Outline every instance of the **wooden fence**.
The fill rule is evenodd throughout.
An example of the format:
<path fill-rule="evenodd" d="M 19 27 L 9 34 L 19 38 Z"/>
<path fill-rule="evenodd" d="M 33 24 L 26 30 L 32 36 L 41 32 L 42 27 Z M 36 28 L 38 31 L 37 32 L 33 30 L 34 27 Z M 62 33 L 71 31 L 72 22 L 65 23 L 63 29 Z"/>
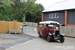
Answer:
<path fill-rule="evenodd" d="M 65 26 L 67 27 L 61 26 L 60 32 L 65 34 L 67 36 L 75 37 L 75 27 Z"/>
<path fill-rule="evenodd" d="M 0 33 L 7 33 L 10 29 L 13 30 L 22 30 L 21 25 L 22 27 L 23 23 L 14 21 L 0 21 Z"/>

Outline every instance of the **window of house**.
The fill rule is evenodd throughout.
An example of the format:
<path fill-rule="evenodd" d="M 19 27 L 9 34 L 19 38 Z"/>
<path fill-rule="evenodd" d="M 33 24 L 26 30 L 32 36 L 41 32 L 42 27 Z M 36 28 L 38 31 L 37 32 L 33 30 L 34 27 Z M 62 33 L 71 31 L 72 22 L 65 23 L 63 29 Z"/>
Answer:
<path fill-rule="evenodd" d="M 54 13 L 54 18 L 56 18 L 56 13 Z"/>
<path fill-rule="evenodd" d="M 49 14 L 49 20 L 50 18 L 50 12 Z"/>
<path fill-rule="evenodd" d="M 51 13 L 50 17 L 53 18 L 53 13 Z"/>
<path fill-rule="evenodd" d="M 55 18 L 59 18 L 59 13 L 57 13 L 57 17 Z"/>
<path fill-rule="evenodd" d="M 58 18 L 59 18 L 59 13 L 49 13 L 49 19 Z"/>
<path fill-rule="evenodd" d="M 54 14 L 53 13 L 49 13 L 49 19 L 52 19 Z"/>

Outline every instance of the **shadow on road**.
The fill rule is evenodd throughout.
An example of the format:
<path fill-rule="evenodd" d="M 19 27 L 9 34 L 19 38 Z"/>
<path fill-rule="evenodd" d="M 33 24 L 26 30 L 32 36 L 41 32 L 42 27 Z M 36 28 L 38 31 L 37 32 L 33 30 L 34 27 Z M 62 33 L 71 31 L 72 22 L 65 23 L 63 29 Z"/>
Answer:
<path fill-rule="evenodd" d="M 48 43 L 62 43 L 58 40 L 52 40 Z M 48 41 L 44 38 L 39 38 L 45 40 L 47 43 Z"/>

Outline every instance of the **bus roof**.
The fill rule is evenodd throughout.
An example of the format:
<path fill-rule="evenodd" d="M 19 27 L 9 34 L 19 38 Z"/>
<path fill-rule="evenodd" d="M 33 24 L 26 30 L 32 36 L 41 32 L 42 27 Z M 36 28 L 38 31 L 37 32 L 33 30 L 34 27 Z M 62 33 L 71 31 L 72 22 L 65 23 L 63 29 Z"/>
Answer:
<path fill-rule="evenodd" d="M 59 22 L 53 21 L 42 21 L 44 22 L 39 22 L 39 24 L 59 24 Z"/>

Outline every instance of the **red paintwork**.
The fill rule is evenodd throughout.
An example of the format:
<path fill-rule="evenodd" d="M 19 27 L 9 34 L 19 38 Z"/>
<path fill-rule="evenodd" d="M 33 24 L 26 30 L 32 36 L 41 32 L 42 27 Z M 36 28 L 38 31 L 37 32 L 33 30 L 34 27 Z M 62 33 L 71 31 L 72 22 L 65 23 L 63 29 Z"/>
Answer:
<path fill-rule="evenodd" d="M 52 34 L 53 34 L 56 29 L 54 28 L 49 28 L 47 25 L 46 28 L 42 27 L 38 27 L 37 30 L 41 32 L 39 33 L 44 37 L 46 37 L 49 32 Z M 60 30 L 60 26 L 59 25 L 58 30 Z"/>
<path fill-rule="evenodd" d="M 53 31 L 57 29 L 49 29 L 49 31 L 51 34 L 55 32 Z"/>
<path fill-rule="evenodd" d="M 46 35 L 50 32 L 52 34 L 55 32 L 53 31 L 57 29 L 47 29 L 45 28 L 42 34 L 43 34 L 44 37 L 46 37 Z"/>

